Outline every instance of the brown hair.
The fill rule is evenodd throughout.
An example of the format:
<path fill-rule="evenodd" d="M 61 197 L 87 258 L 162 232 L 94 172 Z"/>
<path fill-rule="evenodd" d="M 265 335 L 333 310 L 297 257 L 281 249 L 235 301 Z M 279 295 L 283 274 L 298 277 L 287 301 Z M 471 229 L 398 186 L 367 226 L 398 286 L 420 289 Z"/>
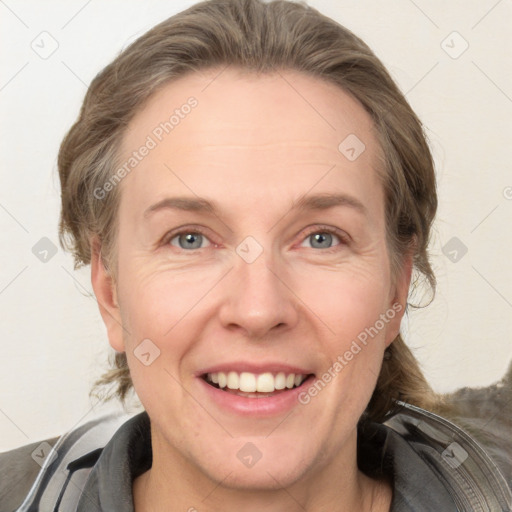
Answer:
<path fill-rule="evenodd" d="M 335 84 L 358 100 L 373 119 L 381 151 L 381 177 L 385 193 L 387 237 L 393 277 L 401 266 L 406 253 L 412 250 L 415 275 L 425 279 L 434 294 L 436 283 L 427 252 L 431 226 L 437 209 L 437 196 L 433 161 L 421 123 L 381 62 L 364 42 L 338 23 L 305 4 L 283 0 L 264 2 L 260 0 L 213 0 L 199 3 L 159 24 L 135 41 L 94 78 L 86 94 L 78 119 L 62 142 L 58 162 L 62 191 L 62 209 L 60 223 L 60 243 L 73 252 L 76 268 L 91 261 L 91 237 L 98 236 L 104 265 L 115 273 L 116 214 L 119 198 L 117 186 L 104 198 L 98 198 L 94 191 L 102 188 L 113 175 L 118 165 L 118 150 L 127 124 L 159 88 L 193 71 L 231 66 L 248 72 L 270 73 L 282 70 L 295 70 Z M 375 391 L 366 412 L 368 418 L 379 421 L 396 409 L 396 399 L 433 409 L 435 396 L 425 379 L 416 360 L 399 334 L 387 350 Z M 114 367 L 97 382 L 94 390 L 104 385 L 118 385 L 113 395 L 124 401 L 132 385 L 125 353 L 115 353 Z"/>

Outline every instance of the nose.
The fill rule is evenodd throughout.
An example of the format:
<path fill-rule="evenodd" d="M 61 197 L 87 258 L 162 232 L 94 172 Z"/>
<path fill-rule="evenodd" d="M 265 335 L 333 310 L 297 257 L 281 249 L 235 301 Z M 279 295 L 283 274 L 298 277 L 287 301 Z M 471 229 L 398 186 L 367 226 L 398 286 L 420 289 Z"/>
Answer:
<path fill-rule="evenodd" d="M 269 337 L 294 327 L 298 323 L 299 314 L 297 308 L 297 300 L 287 281 L 286 271 L 270 259 L 265 250 L 255 261 L 248 263 L 236 255 L 235 265 L 225 283 L 225 292 L 219 314 L 223 327 L 232 331 L 240 330 L 245 337 L 256 340 Z"/>

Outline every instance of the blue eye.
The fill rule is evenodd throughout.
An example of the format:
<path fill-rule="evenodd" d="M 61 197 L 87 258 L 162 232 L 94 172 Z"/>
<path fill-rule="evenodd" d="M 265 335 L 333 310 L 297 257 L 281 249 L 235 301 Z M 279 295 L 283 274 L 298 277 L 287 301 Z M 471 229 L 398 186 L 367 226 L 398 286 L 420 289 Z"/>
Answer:
<path fill-rule="evenodd" d="M 179 233 L 169 240 L 169 243 L 174 246 L 183 249 L 197 249 L 202 248 L 202 242 L 208 239 L 202 234 L 197 232 L 183 232 Z M 177 244 L 172 242 L 177 239 Z"/>
<path fill-rule="evenodd" d="M 310 235 L 309 237 L 312 247 L 319 248 L 331 248 L 333 240 L 333 235 L 329 233 L 324 232 L 321 232 Z"/>
<path fill-rule="evenodd" d="M 345 242 L 345 240 L 339 235 L 334 233 L 329 230 L 317 230 L 308 235 L 304 240 L 303 244 L 309 241 L 311 247 L 318 249 L 330 249 Z M 338 243 L 335 243 L 337 239 Z"/>

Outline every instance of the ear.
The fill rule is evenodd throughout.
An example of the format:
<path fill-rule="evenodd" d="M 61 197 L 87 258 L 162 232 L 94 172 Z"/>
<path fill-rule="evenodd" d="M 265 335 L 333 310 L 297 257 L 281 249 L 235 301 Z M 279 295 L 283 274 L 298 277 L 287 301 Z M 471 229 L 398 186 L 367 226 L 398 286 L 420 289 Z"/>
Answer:
<path fill-rule="evenodd" d="M 91 239 L 91 281 L 92 285 L 103 321 L 106 327 L 110 345 L 118 352 L 124 352 L 124 346 L 122 320 L 118 303 L 116 287 L 114 279 L 110 272 L 106 269 L 101 257 L 101 243 L 96 236 Z"/>
<path fill-rule="evenodd" d="M 412 247 L 403 258 L 403 263 L 395 278 L 394 289 L 391 294 L 392 298 L 389 304 L 389 312 L 387 315 L 390 319 L 386 333 L 385 344 L 387 348 L 394 340 L 399 333 L 401 321 L 405 312 L 412 273 L 414 249 Z"/>

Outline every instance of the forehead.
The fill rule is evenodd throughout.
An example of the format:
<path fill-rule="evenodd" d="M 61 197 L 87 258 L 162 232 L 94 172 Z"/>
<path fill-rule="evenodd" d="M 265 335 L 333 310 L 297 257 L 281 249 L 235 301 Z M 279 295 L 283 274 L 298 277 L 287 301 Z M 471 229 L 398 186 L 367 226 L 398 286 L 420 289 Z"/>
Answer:
<path fill-rule="evenodd" d="M 375 193 L 377 183 L 375 170 L 378 147 L 371 118 L 358 101 L 334 84 L 294 71 L 283 71 L 261 75 L 228 68 L 191 73 L 162 87 L 132 119 L 125 134 L 121 149 L 122 160 L 127 161 L 132 153 L 145 145 L 151 148 L 122 183 L 124 200 L 143 202 L 145 196 L 166 195 L 165 187 L 175 185 L 184 192 L 208 196 L 221 179 L 233 194 L 268 194 L 268 187 L 288 190 L 290 200 L 295 199 L 322 177 L 322 186 L 328 190 L 338 184 L 356 194 Z M 335 172 L 327 172 L 335 167 Z M 183 178 L 179 184 L 178 176 Z"/>
<path fill-rule="evenodd" d="M 333 83 L 292 70 L 282 71 L 269 74 L 257 74 L 231 68 L 193 72 L 165 85 L 151 97 L 130 123 L 124 139 L 123 149 L 130 149 L 140 142 L 139 133 L 152 134 L 157 138 L 171 134 L 165 131 L 159 134 L 159 124 L 168 122 L 174 114 L 171 128 L 175 150 L 186 151 L 195 141 L 228 144 L 233 142 L 235 127 L 237 142 L 251 144 L 272 144 L 281 140 L 287 144 L 294 135 L 312 142 L 322 139 L 323 143 L 337 154 L 339 142 L 357 128 L 359 137 L 370 144 L 374 141 L 372 120 L 357 100 Z M 185 128 L 191 122 L 183 122 L 188 117 L 194 119 L 193 133 Z M 191 109 L 185 106 L 190 98 L 195 98 L 197 105 Z M 191 111 L 184 114 L 180 109 Z"/>

